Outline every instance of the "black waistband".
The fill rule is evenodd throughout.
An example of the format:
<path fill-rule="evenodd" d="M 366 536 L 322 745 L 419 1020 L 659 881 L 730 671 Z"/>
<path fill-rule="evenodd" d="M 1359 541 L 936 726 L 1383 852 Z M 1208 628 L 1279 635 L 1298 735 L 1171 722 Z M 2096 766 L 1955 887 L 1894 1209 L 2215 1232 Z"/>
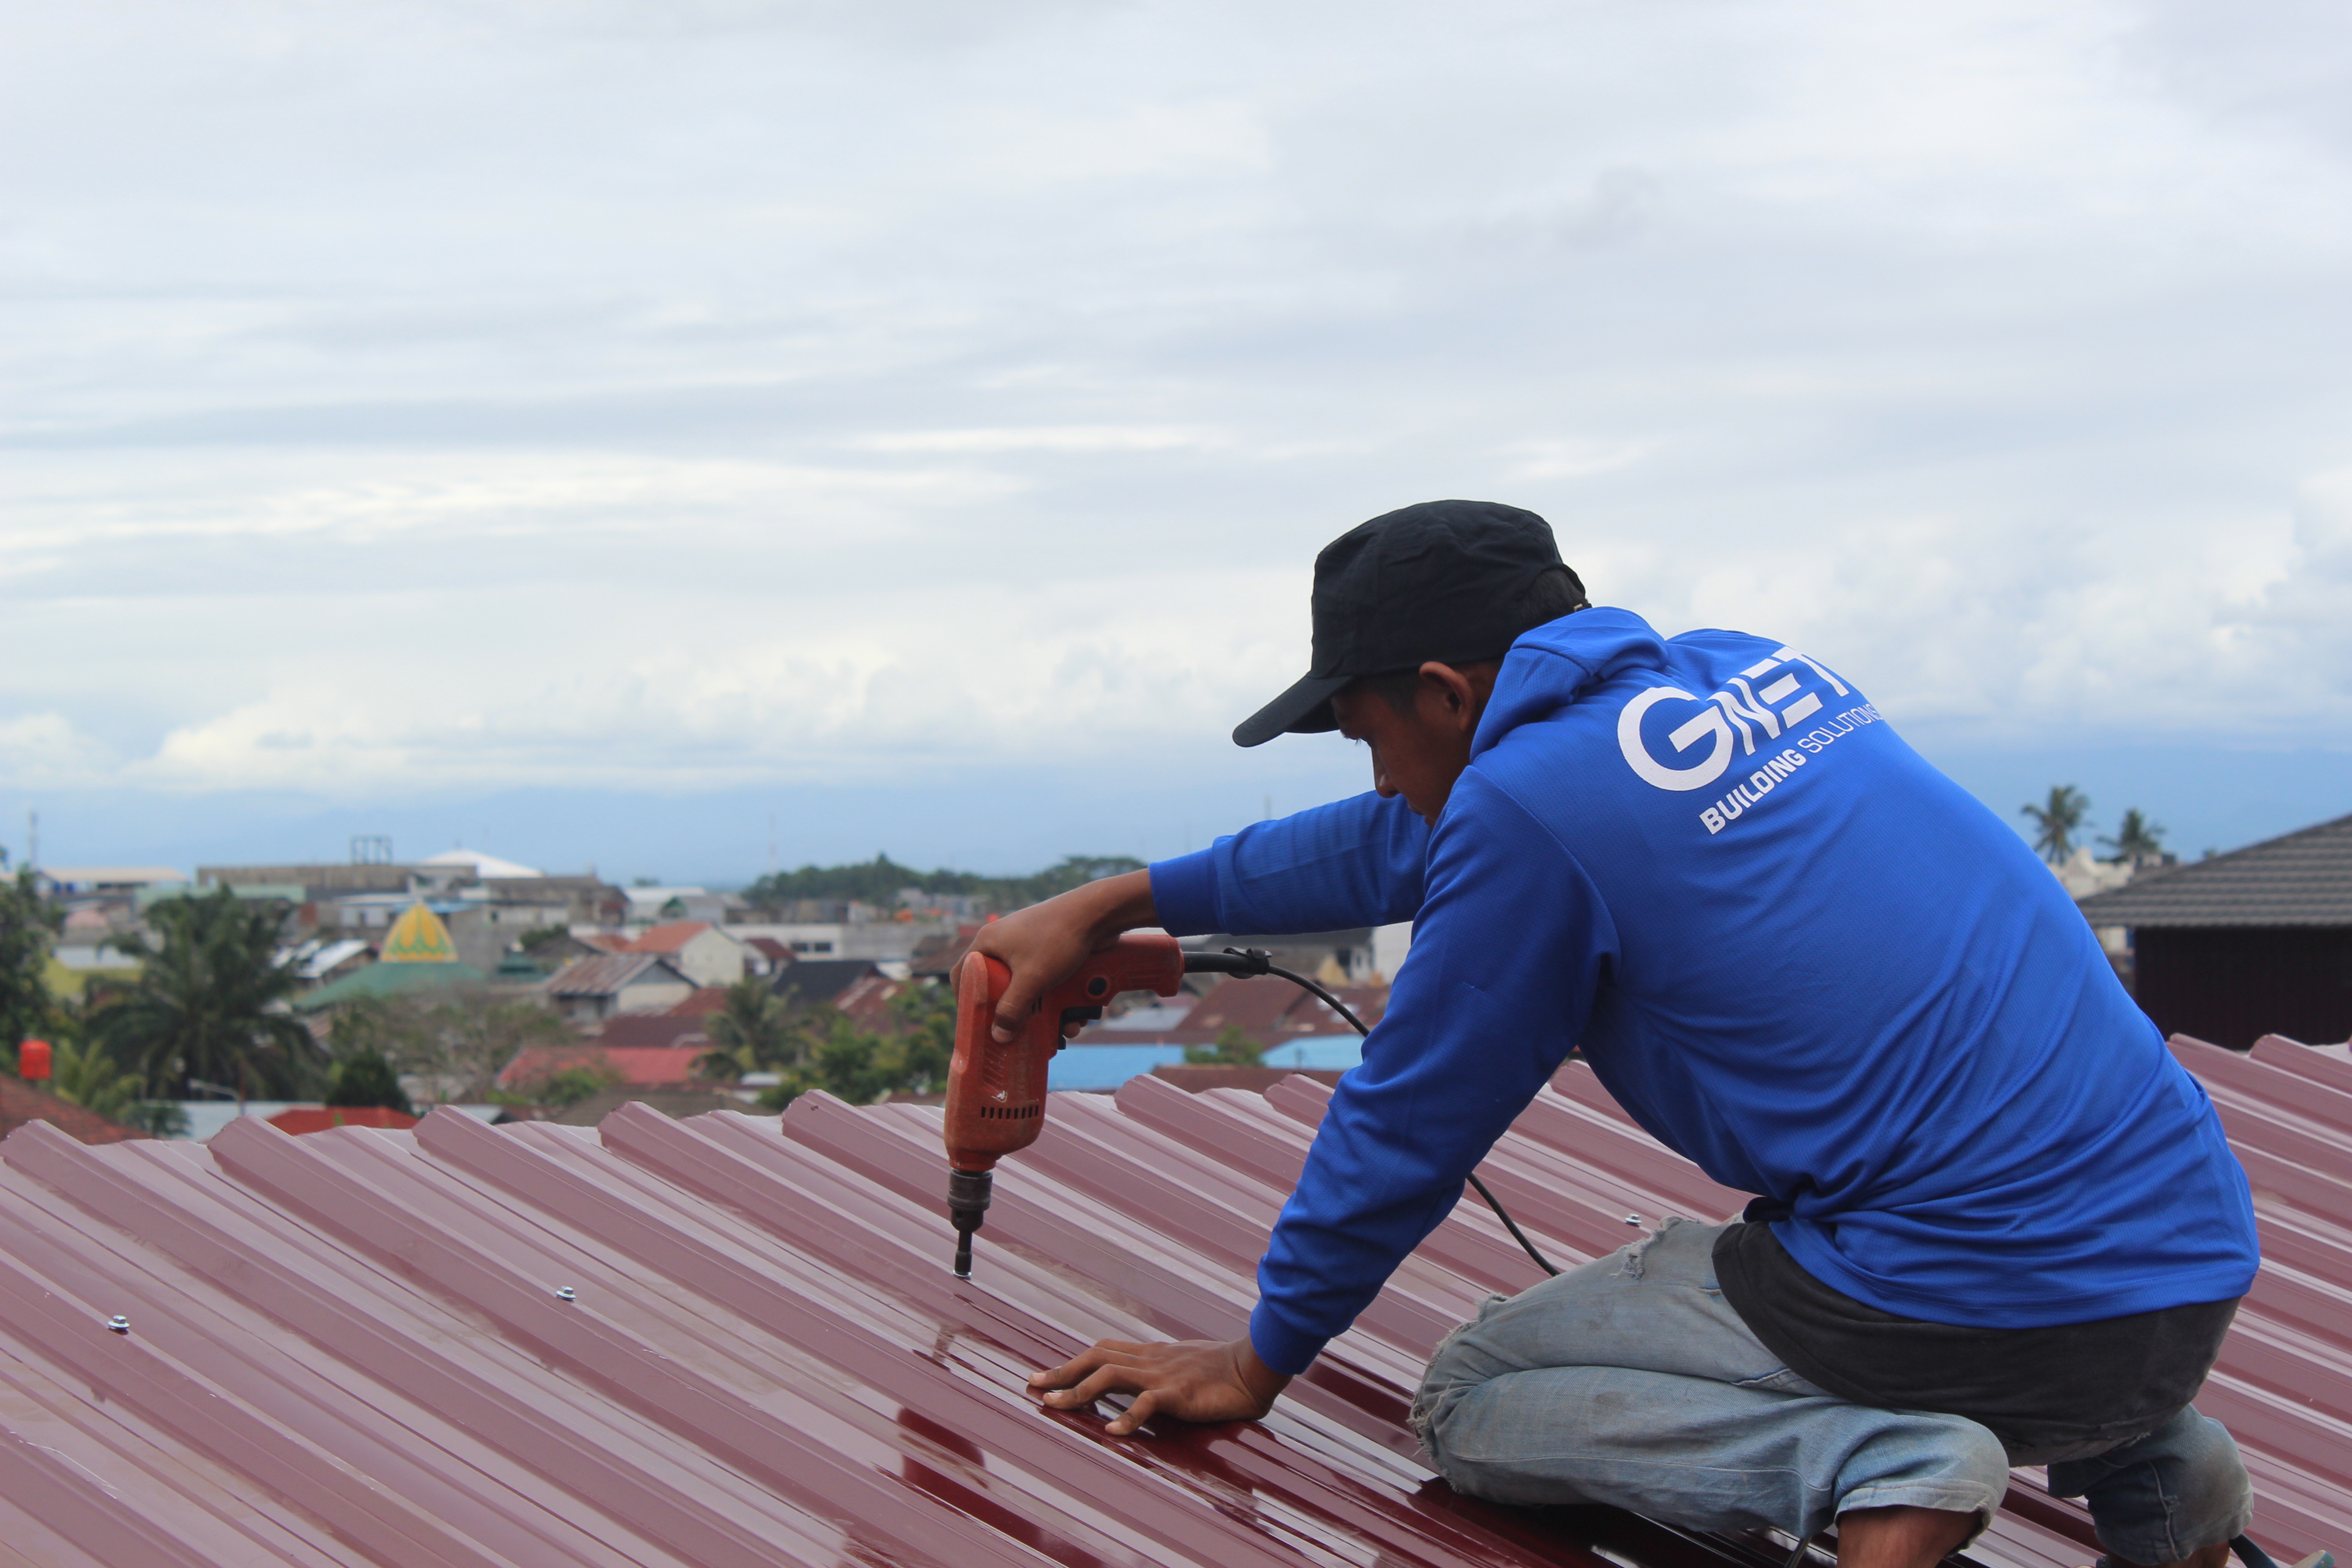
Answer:
<path fill-rule="evenodd" d="M 1751 1205 L 1748 1222 L 1727 1226 L 1714 1243 L 1713 1260 L 1722 1293 L 1758 1339 L 1802 1377 L 1838 1397 L 1876 1407 L 1934 1411 L 1969 1417 L 1993 1430 L 2013 1455 L 2138 1436 L 2191 1401 L 2214 1362 L 2237 1308 L 2237 1300 L 2196 1304 L 2084 1323 L 2032 1329 L 1969 1328 L 1904 1318 L 1860 1302 L 1814 1278 L 1792 1258 Z"/>

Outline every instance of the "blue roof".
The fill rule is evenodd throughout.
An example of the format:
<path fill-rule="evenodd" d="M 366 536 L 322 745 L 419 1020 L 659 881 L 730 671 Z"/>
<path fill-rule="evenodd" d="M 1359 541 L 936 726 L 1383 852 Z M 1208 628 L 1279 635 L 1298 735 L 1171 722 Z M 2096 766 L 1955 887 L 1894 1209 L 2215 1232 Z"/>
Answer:
<path fill-rule="evenodd" d="M 1181 1063 L 1184 1059 L 1183 1046 L 1104 1046 L 1078 1045 L 1066 1047 L 1052 1058 L 1049 1068 L 1048 1090 L 1115 1090 L 1132 1078 L 1149 1074 L 1156 1066 Z"/>
<path fill-rule="evenodd" d="M 1261 1060 L 1264 1066 L 1298 1069 L 1346 1070 L 1361 1063 L 1361 1037 L 1352 1033 L 1291 1040 L 1265 1051 Z"/>

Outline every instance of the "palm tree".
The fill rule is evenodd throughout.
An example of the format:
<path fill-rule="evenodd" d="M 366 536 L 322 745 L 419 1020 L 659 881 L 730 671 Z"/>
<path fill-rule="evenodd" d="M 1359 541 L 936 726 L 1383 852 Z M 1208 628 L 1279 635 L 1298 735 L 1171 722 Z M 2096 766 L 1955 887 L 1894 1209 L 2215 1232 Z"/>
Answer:
<path fill-rule="evenodd" d="M 293 968 L 275 962 L 281 916 L 275 906 L 247 906 L 225 886 L 211 895 L 157 902 L 146 917 L 160 943 L 141 933 L 114 945 L 142 963 L 139 979 L 92 1020 L 100 1038 L 120 1060 L 133 1064 L 152 1093 L 175 1098 L 193 1077 L 277 1098 L 309 1088 L 324 1065 L 310 1032 L 283 1006 L 299 986 Z"/>
<path fill-rule="evenodd" d="M 2027 804 L 2020 810 L 2036 824 L 2037 832 L 2033 846 L 2046 860 L 2055 864 L 2069 858 L 2074 848 L 2074 836 L 2082 826 L 2091 805 L 2087 797 L 2073 785 L 2053 785 L 2044 805 Z"/>
<path fill-rule="evenodd" d="M 47 1088 L 54 1095 L 113 1121 L 138 1122 L 142 1079 L 137 1071 L 126 1069 L 96 1046 L 77 1047 L 71 1040 L 61 1037 L 53 1046 L 52 1077 Z"/>
<path fill-rule="evenodd" d="M 2166 829 L 2148 822 L 2138 807 L 2126 809 L 2116 834 L 2111 837 L 2102 837 L 2099 841 L 2114 850 L 2113 860 L 2118 863 L 2162 857 L 2161 838 Z"/>
<path fill-rule="evenodd" d="M 695 1070 L 707 1078 L 724 1079 L 782 1067 L 804 1053 L 804 1045 L 793 1026 L 790 1010 L 761 977 L 748 976 L 729 987 L 721 1010 L 710 1016 L 705 1028 L 715 1047 L 698 1059 Z"/>

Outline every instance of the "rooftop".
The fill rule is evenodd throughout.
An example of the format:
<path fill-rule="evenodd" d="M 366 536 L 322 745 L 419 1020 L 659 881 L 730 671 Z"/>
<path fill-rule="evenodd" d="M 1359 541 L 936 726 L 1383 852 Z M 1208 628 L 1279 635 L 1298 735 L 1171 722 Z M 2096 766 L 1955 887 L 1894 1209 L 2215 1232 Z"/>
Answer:
<path fill-rule="evenodd" d="M 752 1564 L 1118 1565 L 1778 1568 L 1791 1542 L 1685 1535 L 1603 1510 L 1506 1510 L 1456 1497 L 1422 1465 L 1402 1416 L 1423 1357 L 1487 1293 L 1532 1284 L 1537 1271 L 1482 1207 L 1459 1206 L 1265 1423 L 1110 1438 L 1098 1414 L 1043 1410 L 1023 1380 L 1096 1337 L 1229 1336 L 1245 1318 L 1267 1226 L 1295 1177 L 1329 1090 L 1296 1078 L 1265 1094 L 1184 1092 L 1147 1078 L 1111 1096 L 1058 1096 L 1040 1143 L 1003 1165 L 971 1282 L 948 1274 L 938 1110 L 803 1097 L 782 1120 L 722 1111 L 681 1121 L 626 1105 L 592 1130 L 531 1122 L 497 1129 L 440 1110 L 410 1132 L 341 1128 L 294 1139 L 247 1117 L 210 1142 L 82 1146 L 47 1125 L 22 1129 L 0 1149 L 0 1456 L 14 1467 L 0 1502 L 9 1548 L 53 1568 L 110 1564 Z M 2207 1082 L 2255 1182 L 2269 1259 L 2200 1403 L 2237 1433 L 2259 1491 L 2256 1538 L 2284 1561 L 2352 1533 L 2352 1065 L 2269 1041 L 2248 1058 L 2178 1046 Z M 1634 1131 L 1582 1067 L 1570 1067 L 1500 1142 L 1481 1172 L 1555 1259 L 1600 1255 L 1669 1213 L 1724 1215 L 1742 1202 Z M 2085 1515 L 2021 1472 L 2003 1515 L 1969 1556 L 2004 1568 L 2069 1568 L 2097 1556 Z"/>
<path fill-rule="evenodd" d="M 692 983 L 656 954 L 628 952 L 576 960 L 560 971 L 547 982 L 548 994 L 558 996 L 595 996 L 614 994 L 628 984 L 665 981 L 691 986 Z"/>
<path fill-rule="evenodd" d="M 2079 906 L 2095 926 L 2147 927 L 2283 926 L 2352 926 L 2352 816 L 2348 816 L 2200 861 L 2142 872 L 2125 887 L 2082 900 Z"/>

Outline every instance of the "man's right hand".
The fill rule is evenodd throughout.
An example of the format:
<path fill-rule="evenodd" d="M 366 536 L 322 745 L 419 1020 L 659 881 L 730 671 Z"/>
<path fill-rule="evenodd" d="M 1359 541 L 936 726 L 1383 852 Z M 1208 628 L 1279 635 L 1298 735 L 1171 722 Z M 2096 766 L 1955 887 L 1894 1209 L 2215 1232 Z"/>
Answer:
<path fill-rule="evenodd" d="M 974 941 L 972 949 L 1003 963 L 1010 971 L 1010 983 L 997 1005 L 993 1036 L 999 1043 L 1010 1042 L 1016 1031 L 1011 1020 L 1023 1019 L 1046 992 L 1074 973 L 1091 953 L 1107 947 L 1126 931 L 1157 923 L 1149 870 L 1139 870 L 1095 881 L 985 924 Z"/>

